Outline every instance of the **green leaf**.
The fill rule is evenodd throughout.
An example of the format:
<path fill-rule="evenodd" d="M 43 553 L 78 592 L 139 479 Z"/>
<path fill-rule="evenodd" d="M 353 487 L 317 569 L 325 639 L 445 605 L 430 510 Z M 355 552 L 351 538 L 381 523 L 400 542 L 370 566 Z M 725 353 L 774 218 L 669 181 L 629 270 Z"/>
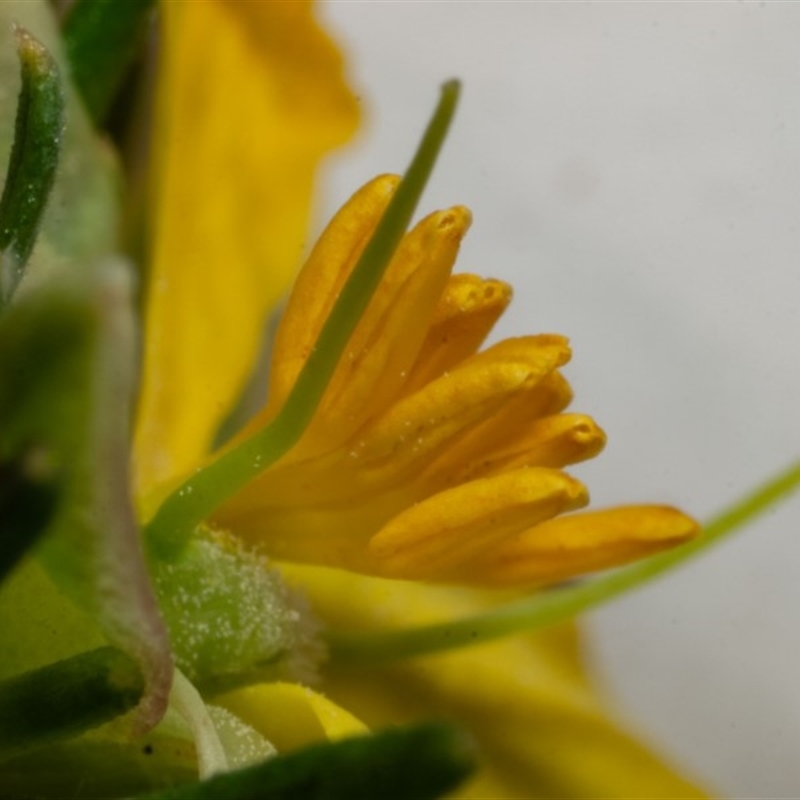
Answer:
<path fill-rule="evenodd" d="M 74 736 L 108 721 L 131 709 L 143 695 L 144 681 L 140 670 L 133 660 L 118 650 L 106 647 L 0 682 L 0 759 L 64 738 Z"/>
<path fill-rule="evenodd" d="M 77 0 L 72 5 L 64 22 L 63 33 L 73 81 L 81 94 L 91 117 L 99 124 L 104 120 L 144 39 L 155 0 Z"/>
<path fill-rule="evenodd" d="M 428 724 L 412 728 L 399 728 L 372 735 L 312 746 L 297 752 L 280 756 L 253 767 L 215 776 L 201 783 L 177 788 L 149 796 L 147 800 L 260 800 L 265 797 L 271 800 L 345 800 L 376 798 L 383 800 L 426 800 L 440 797 L 457 786 L 472 771 L 473 759 L 470 742 L 457 730 L 444 724 Z"/>
<path fill-rule="evenodd" d="M 66 126 L 62 138 L 59 166 L 35 246 L 31 254 L 18 294 L 46 282 L 55 274 L 76 274 L 93 269 L 98 260 L 117 250 L 119 232 L 120 183 L 115 156 L 106 142 L 97 136 L 69 79 L 69 67 L 63 49 L 59 27 L 48 0 L 4 0 L 0 5 L 0 105 L 0 165 L 7 160 L 15 134 L 14 122 L 20 85 L 19 62 L 13 28 L 14 23 L 23 27 L 47 49 L 60 70 L 64 90 Z"/>
<path fill-rule="evenodd" d="M 54 181 L 62 137 L 64 102 L 58 68 L 46 49 L 32 36 L 23 29 L 17 28 L 16 33 L 21 72 L 21 85 L 16 112 L 15 134 L 3 194 L 0 200 L 0 250 L 3 254 L 0 269 L 0 307 L 9 301 L 16 288 L 35 241 Z"/>

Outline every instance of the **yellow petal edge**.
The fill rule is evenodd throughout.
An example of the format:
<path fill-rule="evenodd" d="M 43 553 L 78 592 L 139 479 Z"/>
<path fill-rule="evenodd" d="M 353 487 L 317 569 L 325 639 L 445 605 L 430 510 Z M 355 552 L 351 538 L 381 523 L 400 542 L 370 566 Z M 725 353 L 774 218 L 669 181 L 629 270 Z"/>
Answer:
<path fill-rule="evenodd" d="M 137 485 L 145 495 L 157 484 L 183 474 L 204 460 L 218 425 L 233 405 L 254 364 L 266 319 L 290 282 L 302 252 L 308 223 L 312 182 L 321 157 L 352 135 L 359 116 L 356 101 L 344 81 L 341 57 L 331 41 L 313 19 L 311 2 L 223 2 L 219 0 L 162 3 L 163 48 L 153 147 L 153 226 L 150 232 L 143 378 L 135 445 Z"/>

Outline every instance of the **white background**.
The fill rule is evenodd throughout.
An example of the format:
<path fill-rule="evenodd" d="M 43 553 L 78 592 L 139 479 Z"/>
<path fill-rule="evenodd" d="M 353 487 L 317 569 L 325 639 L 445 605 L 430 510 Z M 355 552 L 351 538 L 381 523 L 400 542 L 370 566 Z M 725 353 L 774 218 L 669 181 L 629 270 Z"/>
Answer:
<path fill-rule="evenodd" d="M 393 2 L 333 0 L 320 13 L 348 49 L 352 79 L 362 93 L 369 123 L 357 146 L 335 162 L 321 220 L 368 176 L 404 168 L 444 79 L 458 75 L 466 87 L 454 130 L 423 203 L 425 210 L 461 202 L 473 208 L 476 221 L 460 255 L 459 268 L 510 280 L 516 287 L 515 303 L 498 328 L 501 335 L 555 330 L 570 335 L 576 353 L 567 373 L 576 391 L 575 409 L 593 414 L 611 436 L 604 455 L 575 472 L 590 484 L 596 506 L 638 501 L 674 502 L 704 518 L 800 455 L 800 6 L 791 3 L 703 2 Z M 740 798 L 800 798 L 800 555 L 800 496 L 692 566 L 591 616 L 592 651 L 610 692 L 652 743 L 726 796 Z"/>

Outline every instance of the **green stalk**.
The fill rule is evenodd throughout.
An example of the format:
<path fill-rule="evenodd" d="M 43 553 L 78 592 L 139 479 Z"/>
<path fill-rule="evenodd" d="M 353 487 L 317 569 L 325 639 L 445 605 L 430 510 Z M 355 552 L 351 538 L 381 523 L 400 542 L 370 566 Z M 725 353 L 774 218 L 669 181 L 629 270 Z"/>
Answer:
<path fill-rule="evenodd" d="M 209 465 L 195 474 L 167 498 L 145 530 L 146 540 L 154 555 L 169 560 L 179 552 L 197 525 L 260 473 L 281 458 L 302 436 L 313 416 L 344 349 L 379 283 L 411 219 L 440 151 L 456 108 L 460 87 L 456 80 L 443 85 L 440 101 L 409 167 L 373 235 L 343 288 L 283 407 L 272 422 L 238 446 L 226 452 Z"/>
<path fill-rule="evenodd" d="M 691 560 L 767 511 L 777 502 L 787 499 L 800 485 L 800 461 L 736 502 L 714 518 L 704 528 L 704 534 L 693 542 L 596 579 L 565 588 L 539 593 L 523 600 L 502 606 L 485 613 L 459 620 L 410 629 L 368 634 L 353 634 L 330 630 L 327 637 L 331 658 L 344 663 L 372 663 L 420 656 L 488 642 L 505 636 L 538 630 L 567 620 L 580 613 L 600 606 Z"/>

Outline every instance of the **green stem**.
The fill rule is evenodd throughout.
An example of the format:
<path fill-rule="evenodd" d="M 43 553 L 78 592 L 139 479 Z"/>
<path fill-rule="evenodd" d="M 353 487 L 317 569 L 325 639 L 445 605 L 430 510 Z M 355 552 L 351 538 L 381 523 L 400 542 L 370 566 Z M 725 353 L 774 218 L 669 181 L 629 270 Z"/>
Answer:
<path fill-rule="evenodd" d="M 328 631 L 328 642 L 332 659 L 348 663 L 368 663 L 414 657 L 487 642 L 509 635 L 541 629 L 569 619 L 582 612 L 599 606 L 690 560 L 761 515 L 777 502 L 785 499 L 800 486 L 800 461 L 729 507 L 710 521 L 704 528 L 704 535 L 691 543 L 611 573 L 606 576 L 565 588 L 546 592 L 464 619 L 411 629 L 369 634 L 353 634 L 336 631 Z"/>
<path fill-rule="evenodd" d="M 381 279 L 409 223 L 441 149 L 456 107 L 460 88 L 458 82 L 452 81 L 443 86 L 440 101 L 409 167 L 380 222 L 342 290 L 282 409 L 270 424 L 196 473 L 167 498 L 145 530 L 146 540 L 154 555 L 170 560 L 179 552 L 197 525 L 260 473 L 278 460 L 300 439 L 312 418 L 343 351 Z"/>
<path fill-rule="evenodd" d="M 70 9 L 63 26 L 64 41 L 73 81 L 79 90 L 92 119 L 101 124 L 107 115 L 145 36 L 155 0 L 76 0 Z"/>
<path fill-rule="evenodd" d="M 64 101 L 57 66 L 45 48 L 24 29 L 15 28 L 21 72 L 21 87 L 16 114 L 15 133 L 0 208 L 0 309 L 9 302 L 22 278 L 24 267 L 31 253 L 54 181 L 59 157 L 63 127 Z"/>

